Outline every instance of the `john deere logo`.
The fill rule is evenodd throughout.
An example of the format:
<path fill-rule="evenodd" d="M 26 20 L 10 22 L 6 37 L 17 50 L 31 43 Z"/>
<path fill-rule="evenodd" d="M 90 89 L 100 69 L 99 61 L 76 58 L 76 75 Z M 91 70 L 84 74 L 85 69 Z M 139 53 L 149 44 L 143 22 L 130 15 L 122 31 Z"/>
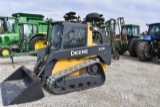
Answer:
<path fill-rule="evenodd" d="M 88 54 L 88 49 L 82 49 L 84 50 L 79 50 L 73 51 L 75 50 L 71 51 L 71 56 L 76 56 L 81 55 Z"/>

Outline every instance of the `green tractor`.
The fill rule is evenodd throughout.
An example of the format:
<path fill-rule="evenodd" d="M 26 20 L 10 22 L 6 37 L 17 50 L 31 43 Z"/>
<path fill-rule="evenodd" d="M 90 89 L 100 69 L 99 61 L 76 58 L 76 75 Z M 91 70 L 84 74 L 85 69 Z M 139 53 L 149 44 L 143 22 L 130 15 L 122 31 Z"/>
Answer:
<path fill-rule="evenodd" d="M 136 51 L 136 45 L 138 41 L 138 38 L 140 38 L 140 27 L 139 25 L 129 24 L 125 24 L 124 22 L 124 18 L 122 17 L 118 17 L 120 18 L 117 18 L 118 29 L 119 31 L 119 35 L 116 35 L 115 39 L 116 38 L 121 40 L 118 42 L 117 41 L 119 55 L 120 53 L 121 55 L 128 50 L 131 57 L 132 56 L 136 57 L 137 56 Z"/>
<path fill-rule="evenodd" d="M 148 24 L 149 27 L 147 35 L 144 36 L 138 41 L 137 46 L 137 55 L 140 61 L 151 61 L 153 57 L 157 57 L 156 58 L 160 59 L 160 23 L 151 23 L 153 24 Z"/>
<path fill-rule="evenodd" d="M 36 53 L 35 49 L 36 50 L 43 48 L 47 45 L 45 42 L 47 36 L 46 35 L 44 39 L 44 35 L 43 37 L 40 31 L 39 33 L 39 26 L 40 24 L 45 25 L 46 25 L 46 22 L 40 23 L 41 22 L 37 23 L 20 23 L 19 26 L 19 37 L 18 35 L 16 39 L 15 37 L 15 41 L 12 41 L 11 44 L 7 45 L 0 49 L 1 53 L 1 57 L 7 57 L 11 56 L 12 61 L 13 63 L 13 56 L 17 56 L 29 54 L 32 55 L 36 54 Z"/>
<path fill-rule="evenodd" d="M 37 28 L 38 33 L 31 37 L 28 38 L 30 38 L 28 43 L 30 44 L 28 49 L 26 51 L 29 49 L 32 50 L 36 50 L 44 47 L 43 44 L 45 43 L 43 43 L 46 37 L 47 29 L 47 25 L 43 23 L 47 22 L 45 21 L 47 20 L 43 20 L 44 16 L 39 14 L 20 13 L 19 13 L 14 13 L 16 14 L 12 14 L 12 17 L 0 17 L 0 50 L 0 56 L 4 56 L 9 55 L 10 51 L 10 45 L 11 47 L 15 46 L 16 50 L 20 50 L 22 49 L 17 49 L 17 43 L 20 43 L 21 41 L 19 30 L 19 25 L 20 23 L 24 23 L 37 24 L 38 26 L 38 30 Z M 36 27 L 34 26 L 29 26 L 25 25 L 25 32 L 30 32 L 32 28 L 32 27 Z M 15 49 L 13 48 L 11 48 L 11 49 Z M 32 32 L 34 33 L 33 30 Z"/>

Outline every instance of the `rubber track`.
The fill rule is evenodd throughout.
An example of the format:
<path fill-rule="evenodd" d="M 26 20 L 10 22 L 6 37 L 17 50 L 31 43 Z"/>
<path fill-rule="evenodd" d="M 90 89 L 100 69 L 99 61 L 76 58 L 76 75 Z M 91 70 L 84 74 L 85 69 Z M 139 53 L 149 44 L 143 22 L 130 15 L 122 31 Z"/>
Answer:
<path fill-rule="evenodd" d="M 90 59 L 84 62 L 69 68 L 69 69 L 64 70 L 59 72 L 59 73 L 53 75 L 48 78 L 46 84 L 49 90 L 55 94 L 60 94 L 69 93 L 67 92 L 59 93 L 55 93 L 52 88 L 52 87 L 58 79 L 62 78 L 71 74 L 77 71 L 78 70 L 83 69 L 81 68 L 85 68 L 91 65 L 98 63 L 100 63 L 99 59 L 97 58 L 95 59 Z"/>

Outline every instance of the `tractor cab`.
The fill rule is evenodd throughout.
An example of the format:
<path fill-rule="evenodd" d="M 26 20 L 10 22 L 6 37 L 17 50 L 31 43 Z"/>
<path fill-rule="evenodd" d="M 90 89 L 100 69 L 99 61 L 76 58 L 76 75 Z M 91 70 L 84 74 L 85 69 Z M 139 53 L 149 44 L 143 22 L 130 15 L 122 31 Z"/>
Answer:
<path fill-rule="evenodd" d="M 20 49 L 21 51 L 25 50 L 29 50 L 29 48 L 30 48 L 28 44 L 29 44 L 30 38 L 34 35 L 32 34 L 37 34 L 38 32 L 38 24 L 24 23 L 20 23 L 19 26 L 20 40 Z"/>
<path fill-rule="evenodd" d="M 128 41 L 125 42 L 127 43 L 133 38 L 138 38 L 140 34 L 140 29 L 139 25 L 127 24 L 122 26 L 121 27 L 121 33 L 123 40 L 125 37 Z"/>
<path fill-rule="evenodd" d="M 138 41 L 139 36 L 140 38 L 140 26 L 138 25 L 129 24 L 125 24 L 124 18 L 122 17 L 118 17 L 117 20 L 118 27 L 119 33 L 120 34 L 115 37 L 120 39 L 120 42 L 118 44 L 118 50 L 121 55 L 128 50 L 130 55 L 131 56 L 135 57 L 137 56 L 136 49 L 136 44 Z"/>
<path fill-rule="evenodd" d="M 117 34 L 117 38 L 120 38 L 121 39 L 123 44 L 128 44 L 132 38 L 138 38 L 140 34 L 140 26 L 139 25 L 131 24 L 125 24 L 124 18 L 123 17 L 119 17 L 117 18 L 117 22 L 119 33 L 119 37 Z"/>
<path fill-rule="evenodd" d="M 160 23 L 155 23 L 147 25 L 149 26 L 148 35 L 150 35 L 152 39 L 156 40 L 160 40 Z"/>
<path fill-rule="evenodd" d="M 122 27 L 122 33 L 125 32 L 127 33 L 127 39 L 129 40 L 133 38 L 138 38 L 140 33 L 139 26 L 137 25 L 130 24 L 126 24 L 124 29 L 124 27 Z M 124 31 L 125 30 L 127 31 Z"/>
<path fill-rule="evenodd" d="M 12 17 L 0 17 L 0 34 L 7 32 L 14 32 L 14 27 L 15 21 L 16 19 Z"/>
<path fill-rule="evenodd" d="M 48 44 L 44 41 L 46 40 L 46 36 L 42 33 L 44 32 L 39 32 L 39 26 L 40 24 L 44 24 L 46 27 L 46 23 L 19 23 L 19 32 L 18 37 L 15 35 L 11 36 L 14 38 L 16 37 L 16 40 L 12 40 L 8 46 L 4 46 L 4 47 L 0 49 L 0 56 L 3 57 L 8 57 L 12 55 L 16 56 L 27 55 L 25 54 L 31 55 L 36 54 L 36 51 L 40 49 L 45 47 Z M 13 60 L 12 61 L 13 63 Z"/>
<path fill-rule="evenodd" d="M 15 56 L 17 56 L 21 55 L 21 52 L 28 51 L 29 51 L 30 47 L 29 42 L 30 44 L 30 39 L 33 35 L 38 33 L 38 25 L 36 24 L 24 23 L 20 23 L 19 26 L 19 36 L 15 39 L 17 40 L 15 40 L 10 43 L 11 44 L 0 49 L 0 56 L 3 57 L 7 57 L 11 56 L 12 61 L 13 63 L 13 56 L 10 55 L 14 55 L 12 54 L 13 52 Z M 14 35 L 11 37 L 15 37 Z"/>

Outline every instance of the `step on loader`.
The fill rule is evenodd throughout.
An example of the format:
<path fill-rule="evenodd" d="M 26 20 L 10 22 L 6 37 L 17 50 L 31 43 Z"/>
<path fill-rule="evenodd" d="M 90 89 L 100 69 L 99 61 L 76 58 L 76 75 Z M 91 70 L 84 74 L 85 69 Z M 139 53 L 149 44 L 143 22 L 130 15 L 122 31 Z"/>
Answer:
<path fill-rule="evenodd" d="M 44 97 L 44 95 L 41 87 L 43 86 L 47 88 L 47 89 L 54 94 L 63 94 L 75 91 L 82 90 L 95 87 L 102 85 L 105 81 L 105 72 L 111 63 L 111 52 L 110 45 L 106 41 L 105 35 L 101 28 L 91 26 L 86 24 L 80 23 L 61 21 L 56 22 L 50 22 L 48 26 L 48 38 L 47 36 L 48 44 L 46 48 L 40 49 L 37 53 L 37 62 L 35 66 L 33 72 L 23 66 L 17 70 L 5 80 L 2 82 L 1 89 L 3 105 L 7 105 L 24 103 L 34 101 Z M 93 40 L 92 33 L 93 31 L 97 31 L 101 35 L 101 39 L 98 43 Z"/>

